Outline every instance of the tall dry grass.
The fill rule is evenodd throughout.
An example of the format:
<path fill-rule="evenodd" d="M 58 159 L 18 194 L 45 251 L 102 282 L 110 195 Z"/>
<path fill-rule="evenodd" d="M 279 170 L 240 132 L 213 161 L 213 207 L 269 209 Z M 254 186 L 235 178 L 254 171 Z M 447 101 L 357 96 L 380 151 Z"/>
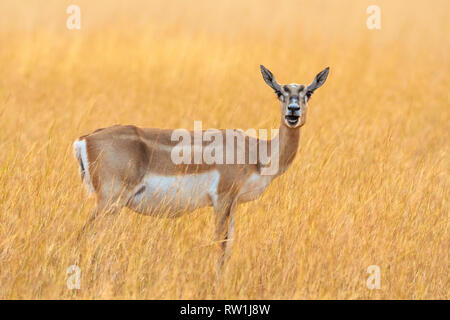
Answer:
<path fill-rule="evenodd" d="M 162 298 L 252 298 L 449 299 L 449 237 L 448 233 L 450 77 L 448 1 L 376 1 L 382 10 L 382 30 L 366 29 L 366 9 L 373 1 L 115 1 L 74 1 L 82 8 L 82 30 L 67 31 L 65 9 L 73 1 L 22 1 L 3 0 L 0 4 L 0 240 L 0 298 Z M 234 250 L 220 286 L 214 291 L 217 248 L 213 240 L 213 209 L 204 209 L 175 220 L 155 219 L 124 210 L 116 218 L 100 220 L 85 239 L 77 242 L 76 235 L 95 205 L 85 194 L 72 153 L 72 143 L 78 136 L 115 123 L 167 128 L 192 128 L 194 120 L 202 120 L 204 128 L 277 128 L 279 117 L 278 102 L 259 74 L 260 62 L 272 70 L 280 82 L 310 83 L 316 73 L 328 65 L 332 68 L 326 84 L 312 98 L 297 157 L 288 172 L 272 184 L 260 200 L 238 207 Z M 81 290 L 68 290 L 66 269 L 72 264 L 81 267 Z M 381 290 L 369 290 L 366 286 L 368 265 L 381 267 Z"/>

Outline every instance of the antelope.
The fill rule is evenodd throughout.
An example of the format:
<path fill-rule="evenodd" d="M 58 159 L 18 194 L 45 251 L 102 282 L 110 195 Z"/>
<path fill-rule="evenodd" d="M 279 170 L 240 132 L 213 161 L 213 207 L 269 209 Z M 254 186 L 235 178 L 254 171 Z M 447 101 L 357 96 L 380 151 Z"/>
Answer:
<path fill-rule="evenodd" d="M 172 137 L 174 130 L 151 128 L 141 128 L 131 125 L 117 125 L 100 129 L 79 138 L 73 144 L 82 180 L 90 192 L 95 194 L 96 208 L 82 230 L 101 213 L 115 214 L 125 206 L 138 213 L 155 216 L 178 217 L 197 208 L 213 206 L 215 215 L 216 241 L 220 244 L 221 252 L 218 264 L 219 269 L 230 256 L 233 240 L 236 205 L 241 203 L 255 200 L 260 197 L 271 182 L 286 171 L 293 161 L 299 145 L 300 129 L 305 123 L 308 102 L 314 92 L 326 81 L 329 71 L 328 67 L 316 75 L 311 84 L 307 85 L 296 84 L 280 85 L 269 70 L 261 65 L 260 69 L 264 80 L 274 91 L 280 103 L 281 120 L 278 135 L 269 140 L 262 141 L 241 131 L 236 131 L 237 138 L 242 138 L 246 142 L 244 150 L 233 150 L 237 152 L 249 152 L 248 146 L 253 142 L 265 142 L 270 146 L 277 145 L 277 152 L 278 168 L 272 175 L 263 174 L 263 170 L 267 165 L 258 160 L 254 163 L 234 164 L 224 163 L 173 163 L 171 156 L 177 141 L 173 141 Z M 193 138 L 192 149 L 199 145 L 206 148 L 212 141 L 197 141 Z M 192 138 L 195 133 L 191 131 Z"/>

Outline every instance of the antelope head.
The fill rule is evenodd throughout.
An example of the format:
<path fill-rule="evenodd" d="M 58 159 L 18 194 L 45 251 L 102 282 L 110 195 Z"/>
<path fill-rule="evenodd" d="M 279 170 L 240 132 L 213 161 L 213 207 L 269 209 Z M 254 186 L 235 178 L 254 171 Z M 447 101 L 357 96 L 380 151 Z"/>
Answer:
<path fill-rule="evenodd" d="M 308 102 L 315 90 L 322 86 L 326 80 L 329 72 L 329 66 L 319 73 L 318 73 L 312 83 L 306 86 L 294 83 L 283 85 L 278 84 L 273 75 L 268 69 L 261 65 L 260 68 L 265 81 L 275 92 L 281 104 L 281 113 L 282 121 L 288 128 L 299 128 L 305 124 L 306 118 L 306 114 Z"/>

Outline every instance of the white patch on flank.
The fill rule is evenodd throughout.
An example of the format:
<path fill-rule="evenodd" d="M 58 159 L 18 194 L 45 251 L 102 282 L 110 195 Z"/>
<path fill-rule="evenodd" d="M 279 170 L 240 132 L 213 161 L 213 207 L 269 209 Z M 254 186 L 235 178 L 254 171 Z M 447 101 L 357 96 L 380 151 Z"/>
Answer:
<path fill-rule="evenodd" d="M 138 193 L 139 190 L 145 187 L 143 191 L 130 199 L 129 207 L 138 212 L 149 214 L 154 213 L 156 209 L 173 214 L 192 211 L 198 208 L 217 204 L 217 192 L 220 175 L 217 170 L 202 173 L 177 176 L 165 176 L 150 174 L 144 177 L 143 182 L 136 187 L 134 193 Z"/>
<path fill-rule="evenodd" d="M 83 181 L 88 191 L 90 195 L 94 192 L 94 188 L 91 181 L 90 176 L 89 169 L 89 165 L 86 146 L 86 140 L 76 140 L 73 145 L 75 154 L 77 161 L 80 157 L 83 164 L 84 170 L 84 177 Z M 81 175 L 81 165 L 79 169 Z"/>

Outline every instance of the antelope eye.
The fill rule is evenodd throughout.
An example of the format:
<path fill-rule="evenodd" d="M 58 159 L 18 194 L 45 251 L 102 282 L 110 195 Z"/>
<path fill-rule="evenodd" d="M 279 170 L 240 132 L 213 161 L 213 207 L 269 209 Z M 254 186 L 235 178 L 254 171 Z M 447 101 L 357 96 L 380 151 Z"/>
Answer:
<path fill-rule="evenodd" d="M 310 98 L 312 94 L 312 92 L 311 91 L 307 91 L 306 94 L 307 99 L 311 99 Z"/>

